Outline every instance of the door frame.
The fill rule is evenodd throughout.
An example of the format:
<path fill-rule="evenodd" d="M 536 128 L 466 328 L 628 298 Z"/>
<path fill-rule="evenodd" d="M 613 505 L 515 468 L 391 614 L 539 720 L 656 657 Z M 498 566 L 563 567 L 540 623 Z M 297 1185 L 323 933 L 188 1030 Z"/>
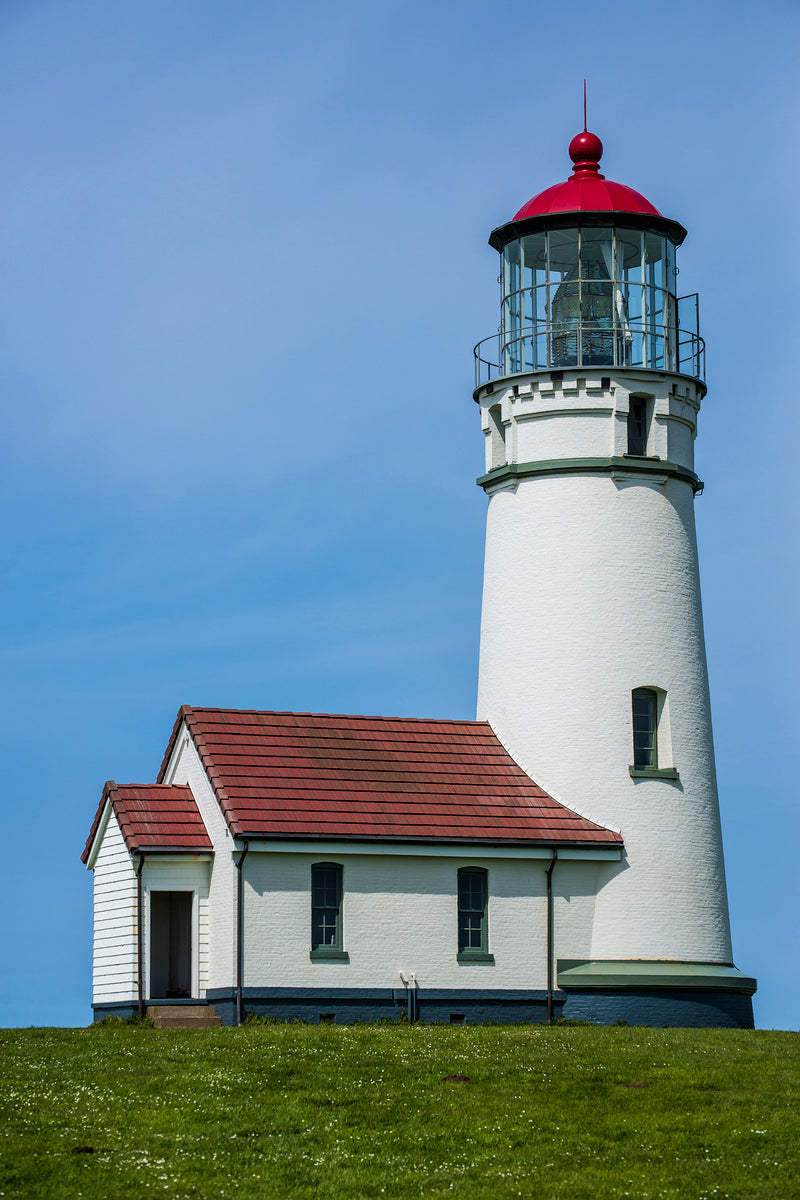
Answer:
<path fill-rule="evenodd" d="M 151 927 L 152 909 L 150 896 L 152 892 L 176 892 L 187 893 L 192 896 L 189 927 L 190 933 L 190 961 L 191 999 L 197 1000 L 199 996 L 199 902 L 198 889 L 190 886 L 166 886 L 159 881 L 158 885 L 147 885 L 145 889 L 143 922 L 144 944 L 144 991 L 146 1002 L 150 999 L 163 1000 L 167 997 L 151 997 Z"/>

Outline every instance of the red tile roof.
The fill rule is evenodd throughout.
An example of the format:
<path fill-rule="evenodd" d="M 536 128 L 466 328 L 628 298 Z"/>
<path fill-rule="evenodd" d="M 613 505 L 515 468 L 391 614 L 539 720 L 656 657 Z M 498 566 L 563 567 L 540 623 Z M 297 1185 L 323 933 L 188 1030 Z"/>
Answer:
<path fill-rule="evenodd" d="M 506 751 L 487 722 L 429 720 L 209 709 L 184 706 L 179 713 L 158 779 L 163 778 L 181 723 L 185 720 L 234 836 L 277 838 L 328 838 L 463 841 L 563 844 L 621 844 L 621 836 L 573 813 L 549 796 L 528 777 Z"/>
<path fill-rule="evenodd" d="M 109 780 L 105 785 L 100 803 L 84 850 L 81 856 L 83 862 L 87 861 L 107 801 L 110 801 L 129 851 L 173 849 L 182 852 L 199 852 L 212 850 L 212 844 L 190 788 L 186 786 L 144 785 L 119 785 Z"/>

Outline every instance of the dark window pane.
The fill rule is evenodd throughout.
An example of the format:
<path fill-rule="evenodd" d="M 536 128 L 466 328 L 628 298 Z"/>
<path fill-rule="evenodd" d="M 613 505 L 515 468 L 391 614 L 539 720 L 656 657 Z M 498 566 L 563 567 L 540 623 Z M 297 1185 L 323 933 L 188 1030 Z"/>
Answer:
<path fill-rule="evenodd" d="M 641 398 L 631 397 L 629 401 L 629 408 L 627 422 L 627 450 L 629 454 L 643 456 L 646 452 L 646 423 L 647 401 Z"/>
<path fill-rule="evenodd" d="M 657 767 L 657 742 L 656 738 L 657 718 L 657 697 L 655 691 L 648 689 L 636 689 L 632 695 L 633 723 L 633 765 L 638 768 Z"/>
<path fill-rule="evenodd" d="M 312 949 L 323 947 L 339 947 L 340 937 L 341 881 L 341 868 L 334 866 L 313 866 L 312 870 L 311 891 L 311 935 Z"/>
<path fill-rule="evenodd" d="M 458 875 L 458 952 L 471 949 L 480 950 L 486 948 L 486 876 L 484 872 L 479 871 L 461 870 Z"/>

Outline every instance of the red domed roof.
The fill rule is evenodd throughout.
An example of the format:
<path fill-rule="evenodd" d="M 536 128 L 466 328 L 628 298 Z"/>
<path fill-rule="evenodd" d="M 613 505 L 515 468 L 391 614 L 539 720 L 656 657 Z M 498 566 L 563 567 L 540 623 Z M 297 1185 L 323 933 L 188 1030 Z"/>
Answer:
<path fill-rule="evenodd" d="M 599 171 L 599 163 L 603 149 L 602 143 L 597 136 L 585 130 L 572 139 L 568 149 L 574 165 L 574 172 L 568 179 L 541 192 L 528 201 L 514 216 L 513 222 L 550 213 L 597 211 L 626 212 L 661 216 L 658 210 L 643 196 L 632 188 L 606 179 Z"/>

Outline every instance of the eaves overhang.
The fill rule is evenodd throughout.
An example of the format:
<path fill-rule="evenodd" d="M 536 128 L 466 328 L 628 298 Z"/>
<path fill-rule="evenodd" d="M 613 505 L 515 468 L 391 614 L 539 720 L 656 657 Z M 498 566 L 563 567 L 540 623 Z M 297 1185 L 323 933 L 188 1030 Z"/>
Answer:
<path fill-rule="evenodd" d="M 518 220 L 512 220 L 494 229 L 488 239 L 490 245 L 500 253 L 509 243 L 527 235 L 547 230 L 556 230 L 579 227 L 604 227 L 611 226 L 638 229 L 666 237 L 679 247 L 687 236 L 687 230 L 677 221 L 655 214 L 608 210 L 592 211 L 570 211 L 538 214 Z"/>
<path fill-rule="evenodd" d="M 385 837 L 371 839 L 363 837 L 354 838 L 332 835 L 282 837 L 262 834 L 247 834 L 235 840 L 247 843 L 249 852 L 308 853 L 344 852 L 358 854 L 463 857 L 467 852 L 489 857 L 528 858 L 550 860 L 554 853 L 560 858 L 600 861 L 619 861 L 624 848 L 621 836 L 614 834 L 614 840 L 587 842 L 574 841 L 564 842 L 517 839 L 437 838 L 417 839 Z"/>
<path fill-rule="evenodd" d="M 191 858 L 204 861 L 214 858 L 214 851 L 209 849 L 200 850 L 183 846 L 171 846 L 142 844 L 130 848 L 131 855 L 164 856 L 179 856 L 184 859 Z"/>
<path fill-rule="evenodd" d="M 579 960 L 559 959 L 557 963 L 557 986 L 566 991 L 576 990 L 633 989 L 648 988 L 693 990 L 697 989 L 741 992 L 751 995 L 757 990 L 757 979 L 746 976 L 731 963 L 710 963 L 673 960 Z"/>

